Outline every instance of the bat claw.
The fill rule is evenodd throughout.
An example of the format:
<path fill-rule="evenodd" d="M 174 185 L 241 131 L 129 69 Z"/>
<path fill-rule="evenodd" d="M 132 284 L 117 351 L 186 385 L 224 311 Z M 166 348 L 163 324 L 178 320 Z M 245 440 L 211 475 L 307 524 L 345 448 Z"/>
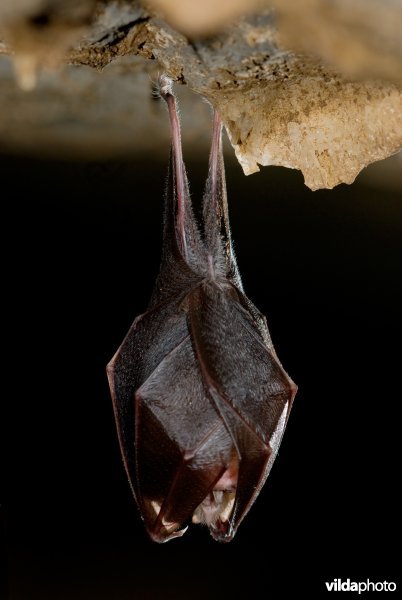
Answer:
<path fill-rule="evenodd" d="M 173 80 L 165 74 L 163 74 L 159 76 L 158 82 L 160 95 L 161 95 L 165 100 L 168 95 L 173 95 Z"/>

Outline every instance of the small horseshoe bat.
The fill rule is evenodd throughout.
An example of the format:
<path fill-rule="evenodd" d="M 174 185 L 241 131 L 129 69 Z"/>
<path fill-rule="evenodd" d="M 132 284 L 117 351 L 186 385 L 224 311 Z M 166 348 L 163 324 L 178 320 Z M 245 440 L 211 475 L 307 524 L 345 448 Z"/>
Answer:
<path fill-rule="evenodd" d="M 189 522 L 206 524 L 215 540 L 229 542 L 262 488 L 277 453 L 297 388 L 281 366 L 272 344 L 265 319 L 244 293 L 232 246 L 229 224 L 221 135 L 222 125 L 218 112 L 214 112 L 212 142 L 209 161 L 209 171 L 203 201 L 202 229 L 198 227 L 193 214 L 182 155 L 180 126 L 171 80 L 164 76 L 159 80 L 160 94 L 167 104 L 171 127 L 172 147 L 165 211 L 163 249 L 160 271 L 147 311 L 136 318 L 121 346 L 107 367 L 121 451 L 130 484 L 148 533 L 155 542 L 164 542 L 184 534 Z"/>

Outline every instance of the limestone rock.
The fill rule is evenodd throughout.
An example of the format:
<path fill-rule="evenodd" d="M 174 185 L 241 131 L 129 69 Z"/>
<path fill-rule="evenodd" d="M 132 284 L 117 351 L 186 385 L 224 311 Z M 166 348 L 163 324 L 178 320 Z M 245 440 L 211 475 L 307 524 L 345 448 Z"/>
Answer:
<path fill-rule="evenodd" d="M 261 165 L 281 165 L 302 170 L 308 187 L 315 189 L 352 181 L 366 165 L 395 153 L 402 147 L 402 94 L 401 90 L 402 54 L 400 47 L 400 3 L 391 0 L 362 2 L 350 3 L 343 1 L 306 0 L 299 3 L 275 0 L 265 10 L 258 1 L 258 12 L 241 17 L 207 37 L 187 37 L 167 23 L 160 11 L 169 16 L 194 4 L 182 0 L 166 9 L 168 0 L 158 1 L 158 9 L 149 8 L 135 0 L 107 0 L 103 2 L 68 0 L 5 0 L 0 7 L 1 54 L 11 56 L 19 81 L 18 87 L 10 70 L 10 58 L 0 55 L 0 144 L 3 148 L 84 157 L 103 156 L 141 152 L 160 146 L 159 125 L 165 115 L 151 100 L 151 81 L 162 71 L 205 98 L 220 110 L 236 155 L 246 174 L 254 173 Z M 204 130 L 207 139 L 208 110 L 195 109 L 194 97 L 186 93 L 188 105 L 183 114 L 188 120 L 187 132 Z M 240 1 L 215 7 L 208 1 L 196 10 L 210 9 L 209 24 L 201 26 L 213 31 L 222 21 L 222 9 L 232 16 L 239 11 Z M 203 136 L 196 134 L 197 148 L 202 147 Z M 353 49 L 348 66 L 348 47 Z"/>

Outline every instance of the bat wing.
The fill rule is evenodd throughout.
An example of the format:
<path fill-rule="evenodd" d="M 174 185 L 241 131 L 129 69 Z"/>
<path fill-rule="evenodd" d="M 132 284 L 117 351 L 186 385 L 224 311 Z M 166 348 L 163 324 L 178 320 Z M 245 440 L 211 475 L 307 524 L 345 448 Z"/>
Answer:
<path fill-rule="evenodd" d="M 219 413 L 205 391 L 189 335 L 167 355 L 135 394 L 136 418 L 135 442 L 137 477 L 137 497 L 149 533 L 155 541 L 166 541 L 185 532 L 177 529 L 184 523 L 190 520 L 195 510 L 210 492 L 225 470 L 231 456 L 232 442 Z"/>
<path fill-rule="evenodd" d="M 213 488 L 230 462 L 232 440 L 214 404 L 206 392 L 191 344 L 186 315 L 179 307 L 180 303 L 179 299 L 170 304 L 159 306 L 136 319 L 121 346 L 108 366 L 108 372 L 120 445 L 128 478 L 148 532 L 155 541 L 163 542 L 183 534 L 182 524 L 191 518 L 195 510 Z"/>
<path fill-rule="evenodd" d="M 188 331 L 185 314 L 178 309 L 179 299 L 173 302 L 158 306 L 136 318 L 121 345 L 112 359 L 107 366 L 107 371 L 111 392 L 120 446 L 125 467 L 133 493 L 137 500 L 134 448 L 135 438 L 135 414 L 133 401 L 135 392 L 163 359 L 167 355 L 188 336 Z"/>
<path fill-rule="evenodd" d="M 228 541 L 233 537 L 239 525 L 254 501 L 267 477 L 277 452 L 295 393 L 296 387 L 278 362 L 274 353 L 267 347 L 253 318 L 240 303 L 240 295 L 232 285 L 209 281 L 204 283 L 191 293 L 190 300 L 189 322 L 192 341 L 205 385 L 232 438 L 239 460 L 238 478 L 235 502 L 229 525 L 224 532 L 211 532 L 216 539 Z"/>

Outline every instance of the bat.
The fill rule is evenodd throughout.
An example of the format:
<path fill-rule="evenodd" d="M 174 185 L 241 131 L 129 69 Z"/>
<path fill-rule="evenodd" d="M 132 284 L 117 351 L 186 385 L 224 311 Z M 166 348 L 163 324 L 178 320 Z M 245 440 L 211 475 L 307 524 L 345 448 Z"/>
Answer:
<path fill-rule="evenodd" d="M 281 365 L 273 347 L 265 318 L 245 295 L 233 250 L 229 221 L 222 147 L 222 124 L 218 111 L 214 111 L 212 141 L 209 160 L 209 171 L 203 198 L 202 224 L 198 227 L 193 213 L 182 154 L 180 124 L 171 80 L 164 76 L 159 79 L 160 94 L 167 104 L 171 128 L 172 144 L 165 208 L 162 259 L 160 269 L 147 311 L 135 319 L 124 340 L 107 367 L 121 453 L 132 491 L 148 533 L 152 540 L 161 543 L 183 535 L 191 522 L 205 524 L 216 541 L 230 542 L 266 480 L 278 450 L 297 388 Z"/>

